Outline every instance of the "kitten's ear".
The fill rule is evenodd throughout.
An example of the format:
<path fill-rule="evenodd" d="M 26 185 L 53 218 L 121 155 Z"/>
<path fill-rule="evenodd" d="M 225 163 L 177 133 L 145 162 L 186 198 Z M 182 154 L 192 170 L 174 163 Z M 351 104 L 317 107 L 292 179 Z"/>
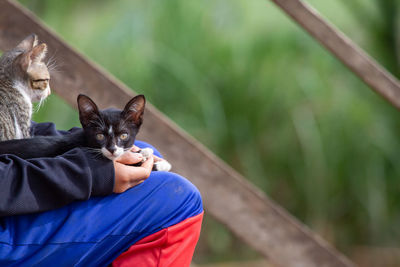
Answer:
<path fill-rule="evenodd" d="M 47 50 L 47 45 L 44 43 L 41 44 L 36 46 L 35 46 L 29 54 L 31 62 L 41 62 L 44 58 L 46 56 Z"/>
<path fill-rule="evenodd" d="M 84 128 L 88 125 L 90 121 L 99 116 L 99 111 L 97 106 L 88 96 L 81 94 L 80 94 L 77 99 L 78 106 L 79 112 L 79 118 L 81 123 Z"/>
<path fill-rule="evenodd" d="M 38 38 L 36 34 L 32 34 L 28 36 L 15 47 L 15 49 L 24 51 L 28 51 L 32 49 L 33 47 L 37 45 L 38 41 Z"/>
<path fill-rule="evenodd" d="M 47 45 L 44 43 L 41 44 L 36 46 L 31 50 L 23 53 L 17 57 L 17 60 L 19 64 L 24 71 L 27 71 L 28 67 L 33 63 L 37 63 L 43 60 L 47 52 Z"/>
<path fill-rule="evenodd" d="M 143 115 L 145 107 L 145 103 L 146 101 L 144 95 L 137 95 L 127 103 L 123 111 L 122 110 L 122 115 L 127 119 L 131 119 L 139 127 L 142 123 L 143 119 Z"/>

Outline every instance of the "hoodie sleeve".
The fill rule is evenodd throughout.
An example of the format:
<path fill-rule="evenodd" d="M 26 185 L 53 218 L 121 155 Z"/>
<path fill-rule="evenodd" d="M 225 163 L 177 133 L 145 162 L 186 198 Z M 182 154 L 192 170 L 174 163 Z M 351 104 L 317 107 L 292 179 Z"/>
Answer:
<path fill-rule="evenodd" d="M 78 148 L 76 148 L 60 156 L 53 158 L 43 158 L 24 160 L 12 155 L 0 155 L 0 216 L 7 216 L 45 211 L 61 207 L 76 200 L 85 200 L 92 196 L 101 196 L 111 194 L 114 186 L 114 167 L 111 161 L 101 158 L 97 158 L 88 151 Z"/>
<path fill-rule="evenodd" d="M 65 131 L 61 130 L 57 130 L 55 124 L 50 122 L 41 123 L 37 123 L 32 121 L 31 124 L 31 135 L 34 136 L 46 136 L 63 135 L 74 132 L 75 131 L 81 129 L 77 127 L 76 127 L 69 129 L 71 130 Z"/>

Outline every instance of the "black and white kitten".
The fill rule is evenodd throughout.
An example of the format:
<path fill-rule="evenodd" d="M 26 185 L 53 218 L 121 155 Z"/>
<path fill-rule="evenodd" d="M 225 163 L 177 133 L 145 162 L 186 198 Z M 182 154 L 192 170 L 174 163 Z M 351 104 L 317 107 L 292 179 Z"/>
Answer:
<path fill-rule="evenodd" d="M 133 98 L 128 102 L 123 110 L 113 109 L 99 110 L 96 104 L 87 96 L 83 95 L 79 95 L 77 100 L 79 111 L 79 118 L 82 126 L 82 130 L 61 136 L 38 136 L 31 138 L 5 141 L 0 143 L 0 154 L 12 154 L 24 159 L 44 157 L 52 157 L 60 155 L 76 147 L 86 147 L 91 149 L 92 151 L 100 153 L 107 158 L 111 160 L 115 160 L 126 152 L 130 151 L 133 145 L 137 134 L 143 121 L 143 116 L 145 105 L 145 98 L 142 94 Z M 155 161 L 153 170 L 164 171 L 170 171 L 171 165 L 165 160 Z M 153 154 L 153 149 L 147 148 L 139 151 L 143 156 L 145 160 Z"/>

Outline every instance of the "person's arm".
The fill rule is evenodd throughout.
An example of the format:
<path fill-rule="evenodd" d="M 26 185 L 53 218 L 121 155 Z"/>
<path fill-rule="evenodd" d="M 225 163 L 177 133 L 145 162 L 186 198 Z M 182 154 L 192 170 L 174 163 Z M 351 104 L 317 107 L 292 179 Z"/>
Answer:
<path fill-rule="evenodd" d="M 154 158 L 151 158 L 144 163 L 139 167 L 128 166 L 142 161 L 141 155 L 136 153 L 125 153 L 124 156 L 115 161 L 114 160 L 115 175 L 115 179 L 114 192 L 119 193 L 123 192 L 132 187 L 142 182 L 149 177 L 153 166 L 154 160 L 158 160 L 163 157 L 154 147 L 147 143 L 138 140 L 134 142 L 136 146 L 142 148 L 149 147 L 153 149 L 154 153 Z M 67 131 L 61 131 L 56 129 L 55 124 L 50 122 L 42 123 L 38 123 L 31 121 L 31 133 L 33 136 L 44 135 L 51 136 L 58 135 L 62 135 L 71 133 L 79 130 L 80 128 L 75 127 Z"/>
<path fill-rule="evenodd" d="M 64 135 L 73 132 L 80 129 L 81 128 L 76 127 L 72 128 L 71 129 L 67 131 L 61 130 L 57 130 L 55 124 L 50 122 L 38 123 L 32 121 L 31 124 L 31 136 L 45 136 Z"/>
<path fill-rule="evenodd" d="M 114 188 L 114 181 L 115 175 L 113 162 L 106 159 L 97 158 L 90 153 L 82 149 L 76 148 L 60 156 L 53 158 L 41 158 L 28 160 L 24 160 L 12 155 L 0 155 L 0 216 L 8 216 L 29 213 L 40 212 L 60 207 L 76 200 L 85 200 L 92 196 L 101 196 L 111 194 Z"/>

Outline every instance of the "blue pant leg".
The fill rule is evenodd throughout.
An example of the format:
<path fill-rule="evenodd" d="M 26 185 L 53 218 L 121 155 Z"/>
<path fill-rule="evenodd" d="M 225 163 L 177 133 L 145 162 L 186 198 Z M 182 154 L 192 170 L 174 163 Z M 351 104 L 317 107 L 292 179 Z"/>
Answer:
<path fill-rule="evenodd" d="M 151 176 L 143 183 L 121 194 L 115 194 L 110 196 L 92 198 L 87 201 L 73 203 L 62 208 L 44 213 L 2 218 L 0 233 L 0 266 L 106 266 L 121 253 L 139 240 L 162 229 L 176 224 L 190 217 L 200 214 L 202 210 L 202 202 L 198 190 L 186 179 L 174 173 L 160 172 L 152 172 Z"/>

